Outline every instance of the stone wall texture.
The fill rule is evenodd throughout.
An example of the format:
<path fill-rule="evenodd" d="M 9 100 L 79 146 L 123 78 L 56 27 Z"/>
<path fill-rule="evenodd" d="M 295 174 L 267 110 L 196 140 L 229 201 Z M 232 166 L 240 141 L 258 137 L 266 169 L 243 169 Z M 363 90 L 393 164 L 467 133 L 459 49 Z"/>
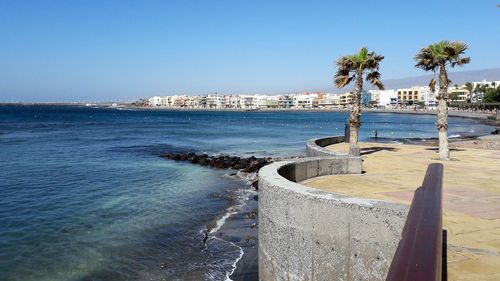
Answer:
<path fill-rule="evenodd" d="M 333 144 L 340 143 L 344 142 L 345 138 L 344 136 L 330 136 L 328 137 L 311 139 L 306 142 L 306 153 L 308 157 L 318 157 L 323 156 L 327 157 L 340 156 L 347 155 L 347 153 L 338 152 L 334 152 L 327 149 L 325 147 Z"/>
<path fill-rule="evenodd" d="M 320 157 L 291 161 L 275 162 L 259 170 L 259 277 L 262 281 L 279 280 L 385 280 L 389 267 L 398 244 L 408 211 L 408 207 L 404 205 L 353 197 L 314 189 L 297 183 L 303 180 L 321 175 L 355 173 L 362 172 L 353 168 L 359 159 L 352 157 L 331 158 Z"/>

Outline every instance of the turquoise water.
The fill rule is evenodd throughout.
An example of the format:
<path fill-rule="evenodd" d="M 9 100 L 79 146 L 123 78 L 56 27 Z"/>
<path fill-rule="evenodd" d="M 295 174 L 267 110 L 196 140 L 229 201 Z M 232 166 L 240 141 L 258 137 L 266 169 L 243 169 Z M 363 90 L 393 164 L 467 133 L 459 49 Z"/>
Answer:
<path fill-rule="evenodd" d="M 200 230 L 223 213 L 234 201 L 219 198 L 218 194 L 233 196 L 243 188 L 244 182 L 225 176 L 227 171 L 170 161 L 159 157 L 162 153 L 173 151 L 189 151 L 245 155 L 274 156 L 300 155 L 304 154 L 304 141 L 310 138 L 342 133 L 348 113 L 310 112 L 226 112 L 152 111 L 119 110 L 76 107 L 26 107 L 0 106 L 0 235 L 0 280 L 52 280 L 181 280 L 222 280 L 230 270 L 240 251 L 234 245 L 214 240 L 209 242 L 209 248 L 204 252 Z M 377 128 L 379 137 L 394 138 L 435 137 L 435 117 L 385 113 L 381 114 L 364 113 L 361 139 L 369 138 Z M 491 128 L 469 119 L 450 118 L 450 135 L 479 134 L 491 132 Z"/>

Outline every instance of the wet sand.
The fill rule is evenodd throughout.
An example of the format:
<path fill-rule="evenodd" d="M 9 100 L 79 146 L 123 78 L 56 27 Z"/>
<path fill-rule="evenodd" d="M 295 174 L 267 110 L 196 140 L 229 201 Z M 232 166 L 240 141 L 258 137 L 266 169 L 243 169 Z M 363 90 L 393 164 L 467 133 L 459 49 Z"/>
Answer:
<path fill-rule="evenodd" d="M 242 257 L 237 264 L 237 266 L 230 278 L 235 281 L 251 281 L 258 280 L 258 223 L 257 219 L 258 215 L 257 211 L 258 207 L 257 196 L 255 199 L 252 195 L 251 197 L 238 212 L 238 213 L 228 218 L 225 223 L 218 232 L 217 236 L 227 241 L 231 241 L 242 248 L 244 253 Z"/>
<path fill-rule="evenodd" d="M 324 190 L 406 204 L 410 203 L 415 189 L 421 184 L 428 164 L 434 162 L 444 163 L 444 228 L 448 230 L 448 264 L 449 280 L 500 280 L 500 272 L 498 268 L 500 259 L 500 150 L 480 149 L 487 143 L 497 144 L 500 140 L 498 135 L 474 142 L 460 140 L 452 144 L 451 161 L 438 161 L 435 147 L 411 145 L 371 143 L 361 143 L 364 175 L 327 176 L 306 180 L 303 184 Z M 348 144 L 336 144 L 327 148 L 336 151 L 347 151 Z"/>

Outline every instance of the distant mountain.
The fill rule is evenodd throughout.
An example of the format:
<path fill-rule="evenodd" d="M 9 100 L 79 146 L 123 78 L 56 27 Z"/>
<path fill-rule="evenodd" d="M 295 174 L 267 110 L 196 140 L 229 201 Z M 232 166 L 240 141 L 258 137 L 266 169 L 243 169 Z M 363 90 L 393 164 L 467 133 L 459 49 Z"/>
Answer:
<path fill-rule="evenodd" d="M 449 78 L 452 82 L 451 85 L 459 84 L 463 84 L 467 82 L 481 81 L 485 80 L 492 81 L 500 81 L 500 68 L 494 68 L 490 69 L 478 70 L 471 71 L 449 72 Z M 383 80 L 386 90 L 387 89 L 405 88 L 415 86 L 427 86 L 433 75 L 421 75 L 423 76 L 407 77 L 409 78 L 391 79 Z M 321 90 L 334 93 L 341 93 L 345 92 L 345 89 L 337 89 L 332 87 L 323 89 Z M 366 87 L 366 89 L 374 89 L 371 87 Z"/>

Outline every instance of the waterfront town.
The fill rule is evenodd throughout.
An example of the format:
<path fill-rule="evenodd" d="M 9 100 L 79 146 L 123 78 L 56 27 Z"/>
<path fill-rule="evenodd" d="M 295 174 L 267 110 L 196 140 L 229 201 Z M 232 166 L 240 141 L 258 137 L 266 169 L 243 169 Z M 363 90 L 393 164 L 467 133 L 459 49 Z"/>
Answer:
<path fill-rule="evenodd" d="M 223 95 L 215 93 L 213 94 L 192 96 L 188 95 L 154 96 L 141 102 L 143 106 L 158 108 L 189 109 L 237 109 L 248 110 L 271 109 L 337 109 L 348 108 L 352 105 L 353 93 L 349 92 L 342 94 L 334 94 L 323 92 L 305 92 L 301 93 L 277 95 L 245 94 Z M 418 107 L 432 109 L 438 104 L 435 95 L 428 86 L 415 86 L 408 88 L 377 90 L 363 90 L 361 97 L 361 103 L 364 107 L 381 108 L 414 108 Z M 482 81 L 468 83 L 462 85 L 454 85 L 448 89 L 450 102 L 469 103 L 481 103 L 485 93 L 485 89 L 500 86 L 500 81 Z"/>

